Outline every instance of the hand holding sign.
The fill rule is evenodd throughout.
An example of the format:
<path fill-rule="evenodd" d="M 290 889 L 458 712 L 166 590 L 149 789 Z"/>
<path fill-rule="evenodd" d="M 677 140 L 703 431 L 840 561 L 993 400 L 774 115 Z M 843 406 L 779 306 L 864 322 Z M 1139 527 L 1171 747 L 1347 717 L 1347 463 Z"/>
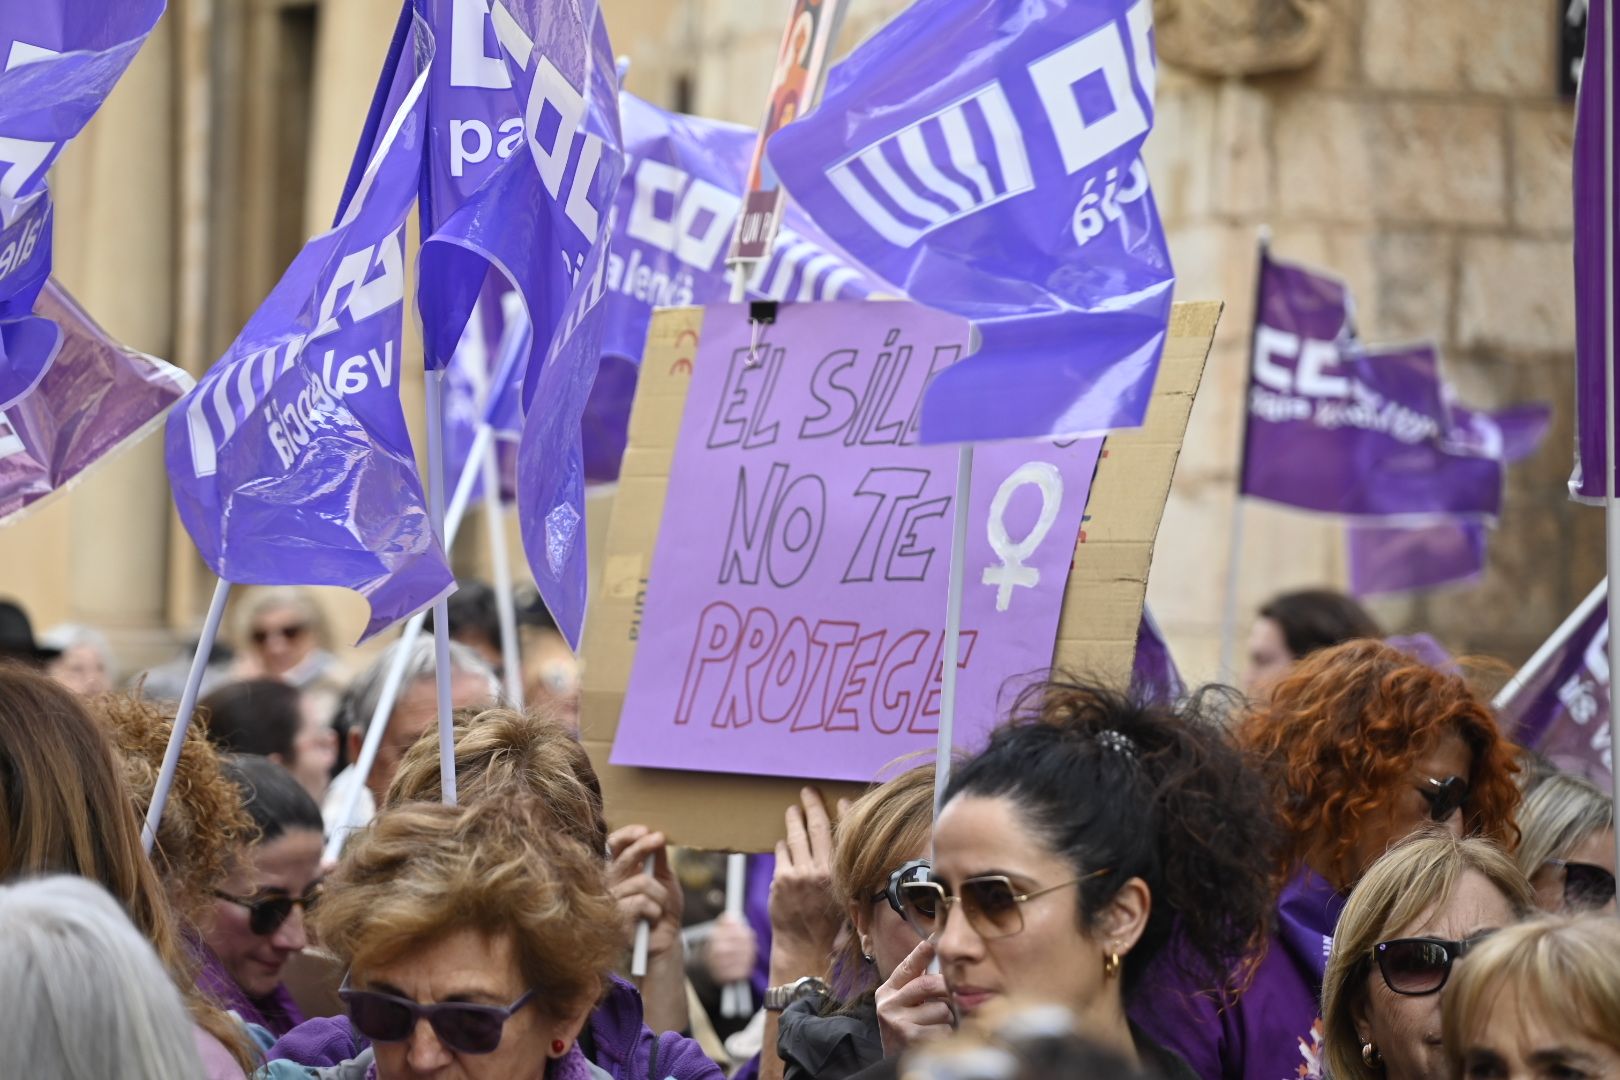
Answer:
<path fill-rule="evenodd" d="M 807 974 L 823 975 L 843 919 L 832 893 L 832 827 L 821 797 L 814 789 L 806 788 L 801 792 L 801 806 L 790 806 L 786 813 L 786 838 L 776 844 L 776 864 L 770 892 L 769 909 L 772 931 L 770 978 L 773 985 L 784 984 Z"/>

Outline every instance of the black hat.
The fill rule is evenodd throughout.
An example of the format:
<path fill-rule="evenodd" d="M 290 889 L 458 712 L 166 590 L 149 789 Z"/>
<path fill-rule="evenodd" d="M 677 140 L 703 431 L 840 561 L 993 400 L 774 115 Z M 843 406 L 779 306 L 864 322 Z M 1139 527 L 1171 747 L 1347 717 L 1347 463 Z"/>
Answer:
<path fill-rule="evenodd" d="M 30 621 L 25 611 L 17 604 L 11 601 L 0 601 L 0 659 L 12 659 L 41 664 L 56 658 L 62 653 L 60 649 L 41 646 L 35 640 Z"/>

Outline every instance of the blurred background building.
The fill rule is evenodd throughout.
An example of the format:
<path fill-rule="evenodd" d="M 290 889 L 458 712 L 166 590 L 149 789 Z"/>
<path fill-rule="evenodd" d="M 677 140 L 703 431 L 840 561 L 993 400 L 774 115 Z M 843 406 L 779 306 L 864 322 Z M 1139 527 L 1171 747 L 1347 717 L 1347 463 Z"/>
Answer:
<path fill-rule="evenodd" d="M 1572 439 L 1571 101 L 1561 94 L 1559 39 L 1571 0 L 1155 0 L 1160 60 L 1157 121 L 1147 156 L 1185 299 L 1222 298 L 1227 306 L 1159 539 L 1149 599 L 1185 671 L 1194 678 L 1215 675 L 1253 298 L 1256 229 L 1269 224 L 1277 253 L 1343 274 L 1358 299 L 1361 333 L 1374 342 L 1436 337 L 1463 399 L 1483 407 L 1539 398 L 1555 405 L 1555 426 L 1539 454 L 1510 471 L 1505 513 L 1483 582 L 1374 606 L 1392 629 L 1429 631 L 1454 648 L 1522 661 L 1603 573 L 1602 513 L 1565 500 Z M 170 10 L 122 84 L 57 168 L 57 273 L 96 318 L 126 343 L 200 373 L 222 352 L 307 237 L 329 225 L 396 15 L 399 0 L 170 0 Z M 198 624 L 212 586 L 170 504 L 156 436 L 0 536 L 0 591 L 19 597 L 42 627 L 70 619 L 106 628 L 127 668 L 163 658 Z M 603 0 L 616 49 L 632 61 L 626 87 L 656 103 L 720 118 L 757 123 L 786 12 L 782 0 Z M 1242 612 L 1281 588 L 1344 582 L 1341 526 L 1251 504 L 1243 549 Z M 855 0 L 841 38 L 844 52 L 905 5 L 900 0 Z M 325 594 L 341 639 L 353 640 L 364 623 L 364 603 L 334 590 Z M 484 545 L 472 519 L 456 554 L 459 567 L 477 571 Z M 405 378 L 406 413 L 421 415 L 420 379 Z"/>

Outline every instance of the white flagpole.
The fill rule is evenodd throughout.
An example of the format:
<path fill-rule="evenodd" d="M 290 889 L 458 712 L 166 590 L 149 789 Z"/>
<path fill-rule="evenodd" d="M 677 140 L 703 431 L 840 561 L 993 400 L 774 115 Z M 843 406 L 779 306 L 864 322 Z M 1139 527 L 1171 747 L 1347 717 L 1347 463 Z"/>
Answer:
<path fill-rule="evenodd" d="M 231 584 L 220 578 L 215 588 L 174 720 L 170 738 L 155 786 L 143 828 L 142 841 L 145 850 L 149 855 L 153 848 L 159 823 L 173 784 L 183 746 L 195 709 L 200 687 L 231 590 Z"/>
<path fill-rule="evenodd" d="M 452 676 L 450 665 L 448 605 L 446 596 L 433 604 L 434 620 L 435 663 L 442 802 L 453 807 L 457 802 L 453 731 L 450 708 Z M 445 525 L 444 459 L 442 421 L 442 387 L 444 368 L 428 371 L 426 379 L 427 440 L 427 463 L 429 471 L 430 515 L 433 528 L 448 558 Z"/>
<path fill-rule="evenodd" d="M 961 614 L 964 588 L 966 549 L 974 449 L 973 444 L 967 443 L 959 447 L 947 600 L 946 623 L 942 662 L 942 691 L 936 752 L 935 804 L 934 815 L 937 820 L 949 780 L 954 746 L 954 726 L 960 643 Z"/>
<path fill-rule="evenodd" d="M 1615 210 L 1614 137 L 1616 113 L 1614 40 L 1616 32 L 1614 0 L 1605 0 L 1603 35 L 1599 44 L 1604 71 L 1603 124 L 1604 168 L 1604 302 L 1606 461 L 1606 553 L 1609 614 L 1620 609 L 1620 530 L 1620 505 L 1617 501 L 1615 390 L 1616 377 L 1615 272 Z M 1620 805 L 1620 761 L 1613 756 L 1617 724 L 1613 685 L 1620 674 L 1620 636 L 1611 632 L 1608 641 L 1610 680 L 1610 707 L 1609 712 L 1612 792 L 1616 805 Z M 1620 860 L 1620 831 L 1616 831 L 1616 854 Z"/>
<path fill-rule="evenodd" d="M 730 853 L 727 860 L 725 913 L 741 921 L 745 914 L 746 854 Z M 750 1016 L 753 1012 L 752 989 L 747 979 L 740 979 L 722 988 L 721 1013 L 724 1018 L 737 1018 Z"/>

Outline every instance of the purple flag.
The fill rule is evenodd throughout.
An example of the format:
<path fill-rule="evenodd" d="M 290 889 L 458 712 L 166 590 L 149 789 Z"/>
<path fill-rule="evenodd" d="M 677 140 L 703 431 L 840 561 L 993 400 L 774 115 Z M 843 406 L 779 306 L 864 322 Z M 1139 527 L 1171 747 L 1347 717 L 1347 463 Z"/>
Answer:
<path fill-rule="evenodd" d="M 1620 289 L 1620 277 L 1606 261 L 1605 244 L 1616 240 L 1606 232 L 1606 217 L 1611 211 L 1605 176 L 1605 141 L 1616 138 L 1616 120 L 1606 99 L 1606 76 L 1611 60 L 1614 30 L 1607 26 L 1608 4 L 1600 2 L 1588 4 L 1587 39 L 1577 101 L 1573 176 L 1575 274 L 1577 435 L 1574 468 L 1568 485 L 1573 498 L 1588 503 L 1601 503 L 1608 493 L 1603 474 L 1606 466 L 1606 311 Z"/>
<path fill-rule="evenodd" d="M 447 483 L 453 488 L 469 463 L 469 456 L 479 427 L 488 421 L 494 430 L 503 502 L 510 502 L 515 495 L 516 442 L 521 432 L 521 411 L 517 400 L 521 391 L 521 377 L 513 378 L 513 369 L 526 351 L 527 327 L 521 301 L 512 290 L 504 287 L 504 275 L 491 271 L 446 371 L 443 388 L 443 425 Z M 472 490 L 469 506 L 486 497 L 481 473 Z"/>
<path fill-rule="evenodd" d="M 47 171 L 69 141 L 78 135 L 125 71 L 163 11 L 163 0 L 37 0 L 0 6 L 0 409 L 9 406 L 38 386 L 63 340 L 63 334 L 47 319 L 35 316 L 33 307 L 51 272 L 52 202 L 46 184 Z"/>
<path fill-rule="evenodd" d="M 1139 625 L 1131 679 L 1131 691 L 1134 697 L 1146 703 L 1173 704 L 1185 694 L 1186 688 L 1161 631 L 1148 609 L 1144 606 Z"/>
<path fill-rule="evenodd" d="M 657 306 L 704 305 L 728 299 L 730 273 L 724 264 L 725 250 L 741 209 L 743 185 L 756 135 L 748 127 L 664 111 L 625 91 L 619 95 L 627 164 L 614 205 L 615 227 L 609 251 L 606 330 L 601 368 L 583 421 L 587 478 L 599 482 L 616 480 L 625 445 L 636 376 L 653 310 Z M 752 265 L 748 298 L 787 301 L 862 299 L 874 293 L 899 293 L 848 257 L 790 201 L 770 257 Z"/>
<path fill-rule="evenodd" d="M 1517 741 L 1544 754 L 1560 768 L 1585 776 L 1607 790 L 1612 767 L 1610 712 L 1610 673 L 1607 652 L 1609 629 L 1605 581 L 1599 584 L 1494 701 L 1504 729 Z"/>
<path fill-rule="evenodd" d="M 406 5 L 334 227 L 306 245 L 233 344 L 168 420 L 166 445 L 169 471 L 180 515 L 204 558 L 222 580 L 242 584 L 318 584 L 346 586 L 363 594 L 371 604 L 371 618 L 362 640 L 424 607 L 453 587 L 453 578 L 430 524 L 399 397 L 404 302 L 406 217 L 416 196 L 425 132 L 425 89 L 429 71 L 435 66 L 432 38 Z"/>
<path fill-rule="evenodd" d="M 570 645 L 577 647 L 585 608 L 584 478 L 581 423 L 601 353 L 610 210 L 622 171 L 615 63 L 604 23 L 595 0 L 560 6 L 539 0 L 495 0 L 489 3 L 413 0 L 448 46 L 450 63 L 435 70 L 432 98 L 429 161 L 423 185 L 423 244 L 418 295 L 429 367 L 443 366 L 455 349 L 491 265 L 504 274 L 521 296 L 532 335 L 522 364 L 524 424 L 518 455 L 518 504 L 525 546 L 540 593 Z"/>
<path fill-rule="evenodd" d="M 885 764 L 937 742 L 945 607 L 958 454 L 948 447 L 916 445 L 919 407 L 928 379 L 965 352 L 972 332 L 966 320 L 911 303 L 869 301 L 785 306 L 765 336 L 758 363 L 751 363 L 751 330 L 744 305 L 709 306 L 674 455 L 634 663 L 611 761 L 634 766 L 869 781 Z M 1051 665 L 1058 619 L 1101 440 L 997 442 L 975 454 L 966 547 L 956 742 L 967 749 L 980 746 L 1013 695 Z"/>
<path fill-rule="evenodd" d="M 1460 519 L 1409 526 L 1353 521 L 1346 523 L 1350 593 L 1361 596 L 1404 592 L 1475 580 L 1484 573 L 1488 524 L 1479 520 Z M 1535 452 L 1550 425 L 1551 408 L 1543 403 L 1531 403 L 1488 412 L 1453 404 L 1451 443 L 1511 465 Z"/>
<path fill-rule="evenodd" d="M 1155 66 L 1151 0 L 917 0 L 832 71 L 821 105 L 771 138 L 768 156 L 792 198 L 846 251 L 916 301 L 971 318 L 983 341 L 978 353 L 935 378 L 924 402 L 921 434 L 928 443 L 1094 433 L 1142 424 L 1167 332 L 1174 281 L 1169 252 L 1139 153 L 1153 121 Z"/>
<path fill-rule="evenodd" d="M 94 463 L 147 435 L 174 402 L 195 384 L 190 375 L 164 362 L 126 348 L 111 340 L 58 284 L 47 282 L 35 309 L 61 329 L 62 343 L 55 360 L 35 390 L 0 413 L 0 525 L 11 523 L 73 485 Z"/>
<path fill-rule="evenodd" d="M 1501 509 L 1502 461 L 1452 434 L 1461 432 L 1447 403 L 1436 351 L 1430 344 L 1374 348 L 1361 345 L 1354 337 L 1350 296 L 1342 282 L 1296 265 L 1275 261 L 1262 252 L 1240 492 L 1309 511 L 1388 520 L 1456 516 L 1493 519 Z"/>

